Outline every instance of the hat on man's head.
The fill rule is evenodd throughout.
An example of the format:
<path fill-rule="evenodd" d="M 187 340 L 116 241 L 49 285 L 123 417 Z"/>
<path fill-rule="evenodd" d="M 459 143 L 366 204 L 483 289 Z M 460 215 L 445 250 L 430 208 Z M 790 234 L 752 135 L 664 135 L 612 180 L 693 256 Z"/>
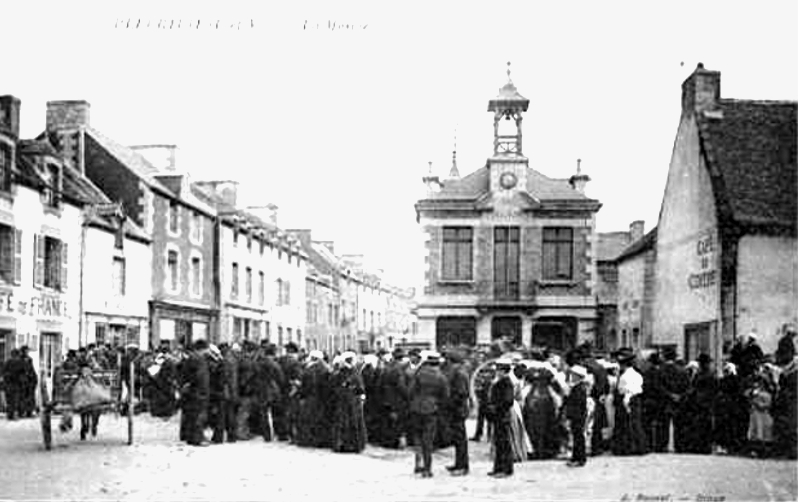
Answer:
<path fill-rule="evenodd" d="M 412 348 L 408 351 L 408 355 L 411 356 L 418 356 L 420 357 L 422 353 L 421 349 L 417 348 Z"/>
<path fill-rule="evenodd" d="M 663 359 L 667 361 L 671 361 L 675 360 L 677 356 L 677 352 L 675 348 L 670 346 L 666 346 L 662 351 Z"/>
<path fill-rule="evenodd" d="M 635 358 L 635 354 L 633 350 L 628 347 L 622 347 L 616 351 L 615 356 L 616 360 L 620 363 L 627 363 L 632 362 Z"/>
<path fill-rule="evenodd" d="M 298 353 L 299 349 L 298 345 L 296 343 L 292 342 L 288 342 L 284 347 L 285 351 L 288 353 Z"/>
<path fill-rule="evenodd" d="M 208 349 L 209 347 L 208 341 L 204 339 L 196 339 L 193 344 L 193 348 L 196 350 L 201 350 Z"/>
<path fill-rule="evenodd" d="M 710 363 L 713 359 L 706 353 L 701 353 L 697 358 L 697 362 L 700 364 L 705 365 Z"/>
<path fill-rule="evenodd" d="M 392 354 L 395 359 L 399 359 L 404 357 L 405 356 L 405 352 L 403 348 L 401 347 L 395 347 L 392 352 Z"/>

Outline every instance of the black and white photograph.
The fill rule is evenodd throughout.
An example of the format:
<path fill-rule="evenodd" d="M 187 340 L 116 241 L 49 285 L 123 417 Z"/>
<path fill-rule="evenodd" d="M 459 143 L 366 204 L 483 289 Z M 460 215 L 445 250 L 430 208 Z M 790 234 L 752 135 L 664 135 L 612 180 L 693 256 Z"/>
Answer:
<path fill-rule="evenodd" d="M 302 0 L 291 2 L 152 0 L 108 2 L 96 0 L 0 3 L 0 501 L 312 501 L 316 502 L 535 501 L 798 501 L 798 2 L 791 0 L 424 1 Z"/>

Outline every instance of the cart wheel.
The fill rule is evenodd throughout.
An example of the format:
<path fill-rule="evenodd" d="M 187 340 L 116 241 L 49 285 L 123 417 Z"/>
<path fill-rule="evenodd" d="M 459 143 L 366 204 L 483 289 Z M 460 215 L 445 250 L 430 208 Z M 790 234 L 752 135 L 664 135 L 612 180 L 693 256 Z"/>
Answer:
<path fill-rule="evenodd" d="M 49 406 L 43 406 L 40 416 L 41 420 L 41 425 L 44 445 L 46 450 L 51 450 L 52 446 L 52 428 L 51 411 Z"/>

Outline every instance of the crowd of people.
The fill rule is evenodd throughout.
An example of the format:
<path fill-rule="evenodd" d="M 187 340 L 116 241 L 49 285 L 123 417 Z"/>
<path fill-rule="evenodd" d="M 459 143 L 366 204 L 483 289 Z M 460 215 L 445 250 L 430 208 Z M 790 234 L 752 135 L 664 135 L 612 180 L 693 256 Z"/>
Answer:
<path fill-rule="evenodd" d="M 0 379 L 5 400 L 6 416 L 8 420 L 14 420 L 20 418 L 29 418 L 35 415 L 36 407 L 36 389 L 38 382 L 38 376 L 28 352 L 30 351 L 26 345 L 18 349 L 12 349 L 9 358 L 0 367 Z"/>
<path fill-rule="evenodd" d="M 212 345 L 203 339 L 177 349 L 166 343 L 153 352 L 140 352 L 134 347 L 116 351 L 105 345 L 70 351 L 61 368 L 118 368 L 123 382 L 134 380 L 138 406 L 157 417 L 170 418 L 180 411 L 179 440 L 195 446 L 254 439 L 289 441 L 300 446 L 359 453 L 369 444 L 390 448 L 415 447 L 415 472 L 422 477 L 432 477 L 432 451 L 454 446 L 454 462 L 447 470 L 454 476 L 469 474 L 468 442 L 490 438 L 494 477 L 512 476 L 515 462 L 562 458 L 572 467 L 585 466 L 588 457 L 609 452 L 616 455 L 642 455 L 650 452 L 719 453 L 796 459 L 796 392 L 798 388 L 793 326 L 787 325 L 774 355 L 763 355 L 754 333 L 740 336 L 721 364 L 722 376 L 716 376 L 711 358 L 706 353 L 687 363 L 677 358 L 675 349 L 665 348 L 644 358 L 627 347 L 603 356 L 586 343 L 560 355 L 542 348 L 534 350 L 514 349 L 495 343 L 486 353 L 463 347 L 439 352 L 397 349 L 367 354 L 346 351 L 333 356 L 287 344 L 278 356 L 278 347 L 267 341 Z M 9 381 L 24 388 L 19 354 L 4 369 L 7 396 Z M 25 415 L 24 398 L 12 391 L 15 415 Z M 466 432 L 466 419 L 476 411 L 477 426 L 471 439 Z M 97 418 L 87 416 L 92 434 L 96 434 Z M 84 440 L 89 428 L 80 430 Z"/>

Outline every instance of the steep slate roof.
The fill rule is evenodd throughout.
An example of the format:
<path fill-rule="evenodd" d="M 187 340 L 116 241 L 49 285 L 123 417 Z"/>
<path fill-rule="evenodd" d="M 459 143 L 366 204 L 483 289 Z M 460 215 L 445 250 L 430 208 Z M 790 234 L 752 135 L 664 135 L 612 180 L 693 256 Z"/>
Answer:
<path fill-rule="evenodd" d="M 700 137 L 713 179 L 713 187 L 721 205 L 736 222 L 743 225 L 787 228 L 794 236 L 798 217 L 798 168 L 796 152 L 798 143 L 798 133 L 796 126 L 798 102 L 775 102 L 721 99 L 713 111 L 696 114 Z"/>
<path fill-rule="evenodd" d="M 134 150 L 122 145 L 107 137 L 93 128 L 87 127 L 84 132 L 95 141 L 112 156 L 128 168 L 142 180 L 152 188 L 168 195 L 176 195 L 154 177 L 159 174 L 159 170 L 151 164 L 140 154 Z"/>
<path fill-rule="evenodd" d="M 446 180 L 441 190 L 429 196 L 427 200 L 474 200 L 490 191 L 490 176 L 489 167 L 485 166 L 462 178 Z M 532 197 L 540 201 L 551 200 L 590 200 L 589 198 L 572 187 L 567 179 L 560 179 L 550 178 L 531 168 L 527 168 L 527 190 Z"/>
<path fill-rule="evenodd" d="M 86 177 L 81 174 L 67 163 L 62 162 L 62 194 L 65 199 L 81 205 L 94 205 L 111 203 L 110 199 L 95 185 Z M 58 158 L 62 158 L 46 138 L 21 141 L 20 153 L 17 158 L 17 168 L 24 182 L 37 188 L 47 183 L 40 177 L 33 166 L 31 157 L 39 155 L 50 155 Z M 150 242 L 149 236 L 129 218 L 125 218 L 123 225 L 125 235 L 142 241 Z M 92 214 L 88 220 L 91 225 L 96 226 L 112 231 L 116 231 L 116 225 L 107 217 Z"/>
<path fill-rule="evenodd" d="M 597 261 L 608 261 L 613 260 L 621 254 L 629 245 L 630 241 L 629 232 L 625 231 L 619 231 L 617 232 L 609 232 L 597 233 L 597 238 L 595 256 Z"/>
<path fill-rule="evenodd" d="M 655 227 L 645 235 L 630 245 L 617 256 L 614 261 L 621 262 L 629 258 L 633 257 L 654 247 L 657 239 L 657 227 Z"/>

